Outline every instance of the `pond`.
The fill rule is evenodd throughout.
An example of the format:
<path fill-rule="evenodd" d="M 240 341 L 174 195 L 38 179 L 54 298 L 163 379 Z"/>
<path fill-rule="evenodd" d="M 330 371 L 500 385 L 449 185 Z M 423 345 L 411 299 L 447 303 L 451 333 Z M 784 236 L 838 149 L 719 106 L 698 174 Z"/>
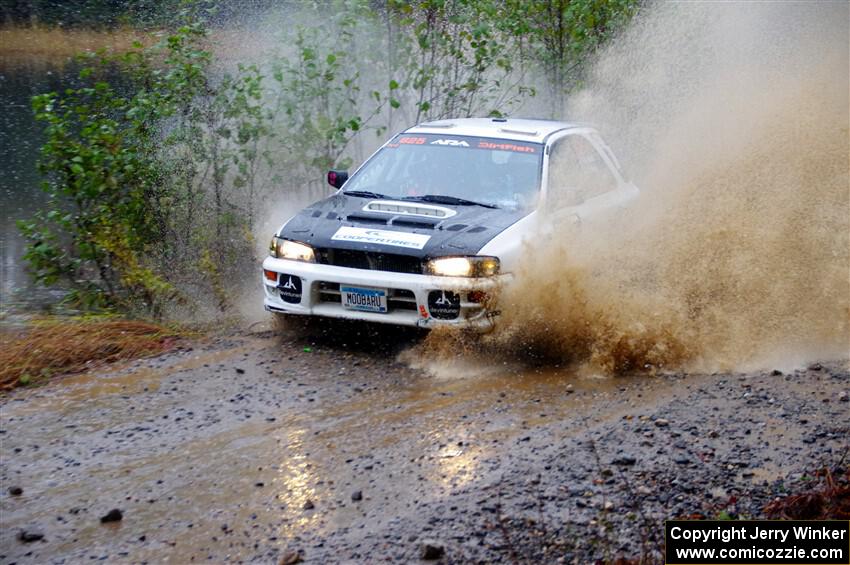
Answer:
<path fill-rule="evenodd" d="M 32 96 L 51 91 L 58 91 L 78 85 L 79 65 L 47 63 L 40 61 L 4 60 L 0 58 L 0 177 L 0 315 L 19 310 L 32 310 L 54 304 L 65 294 L 62 290 L 41 288 L 31 282 L 23 259 L 26 243 L 15 224 L 18 220 L 30 218 L 47 204 L 48 196 L 40 189 L 41 177 L 37 170 L 37 161 L 43 140 L 42 125 L 35 120 L 30 103 Z"/>

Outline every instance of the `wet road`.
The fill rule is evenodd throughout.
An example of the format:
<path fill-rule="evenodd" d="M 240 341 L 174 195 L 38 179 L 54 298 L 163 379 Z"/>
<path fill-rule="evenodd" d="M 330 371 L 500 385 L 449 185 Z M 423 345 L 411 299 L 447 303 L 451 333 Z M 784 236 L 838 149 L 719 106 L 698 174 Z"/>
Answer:
<path fill-rule="evenodd" d="M 753 513 L 774 494 L 776 481 L 803 471 L 810 462 L 847 449 L 849 404 L 838 399 L 850 386 L 846 362 L 784 375 L 757 374 L 611 378 L 561 371 L 455 365 L 430 373 L 396 361 L 400 341 L 386 348 L 345 344 L 345 338 L 315 340 L 267 333 L 216 339 L 177 353 L 114 370 L 69 377 L 49 386 L 0 399 L 0 513 L 0 563 L 105 562 L 276 562 L 293 550 L 311 562 L 417 559 L 424 539 L 432 537 L 450 561 L 533 560 L 542 556 L 580 561 L 596 552 L 634 556 L 656 548 L 663 518 L 727 507 L 734 494 L 733 512 Z M 600 530 L 601 516 L 629 521 L 614 534 Z M 599 531 L 600 543 L 585 548 L 576 538 L 584 530 Z M 112 509 L 122 510 L 121 522 L 102 524 L 99 519 Z M 43 539 L 24 543 L 20 532 L 43 534 Z"/>

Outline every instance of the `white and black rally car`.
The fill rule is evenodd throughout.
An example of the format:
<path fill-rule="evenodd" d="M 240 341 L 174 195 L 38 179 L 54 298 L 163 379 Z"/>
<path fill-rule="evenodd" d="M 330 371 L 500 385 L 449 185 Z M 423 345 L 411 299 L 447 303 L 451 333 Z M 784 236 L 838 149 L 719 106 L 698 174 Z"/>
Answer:
<path fill-rule="evenodd" d="M 523 251 L 523 242 L 541 217 L 582 220 L 606 209 L 620 207 L 637 196 L 637 188 L 624 179 L 615 156 L 593 128 L 564 122 L 522 119 L 478 118 L 436 121 L 417 125 L 390 139 L 349 177 L 346 171 L 329 171 L 328 182 L 340 190 L 302 210 L 282 226 L 271 242 L 270 255 L 263 261 L 264 305 L 270 312 L 353 319 L 430 328 L 440 324 L 461 324 L 486 330 L 498 312 L 491 295 L 511 277 Z"/>

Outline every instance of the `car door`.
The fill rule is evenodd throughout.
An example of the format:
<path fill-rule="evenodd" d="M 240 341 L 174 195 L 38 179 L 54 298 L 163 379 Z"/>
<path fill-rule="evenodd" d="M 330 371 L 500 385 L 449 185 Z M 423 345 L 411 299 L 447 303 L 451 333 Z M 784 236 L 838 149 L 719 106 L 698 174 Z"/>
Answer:
<path fill-rule="evenodd" d="M 627 206 L 638 194 L 637 188 L 623 179 L 612 153 L 595 132 L 588 130 L 568 133 L 553 143 L 549 153 L 547 184 L 546 209 L 557 222 L 567 220 L 577 224 L 602 218 Z"/>

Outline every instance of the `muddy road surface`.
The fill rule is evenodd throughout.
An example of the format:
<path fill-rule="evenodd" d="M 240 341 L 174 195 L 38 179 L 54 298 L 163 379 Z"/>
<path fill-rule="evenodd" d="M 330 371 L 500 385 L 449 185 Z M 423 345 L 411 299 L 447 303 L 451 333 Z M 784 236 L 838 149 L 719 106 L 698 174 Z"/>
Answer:
<path fill-rule="evenodd" d="M 606 377 L 563 370 L 462 365 L 433 374 L 397 362 L 397 353 L 417 336 L 384 330 L 370 336 L 248 333 L 194 343 L 166 356 L 62 379 L 39 389 L 18 391 L 0 400 L 0 563 L 163 562 L 371 562 L 438 558 L 445 562 L 583 562 L 658 555 L 664 518 L 679 516 L 761 516 L 764 505 L 802 481 L 813 468 L 838 461 L 850 442 L 850 376 L 846 360 L 790 371 L 737 374 Z"/>

